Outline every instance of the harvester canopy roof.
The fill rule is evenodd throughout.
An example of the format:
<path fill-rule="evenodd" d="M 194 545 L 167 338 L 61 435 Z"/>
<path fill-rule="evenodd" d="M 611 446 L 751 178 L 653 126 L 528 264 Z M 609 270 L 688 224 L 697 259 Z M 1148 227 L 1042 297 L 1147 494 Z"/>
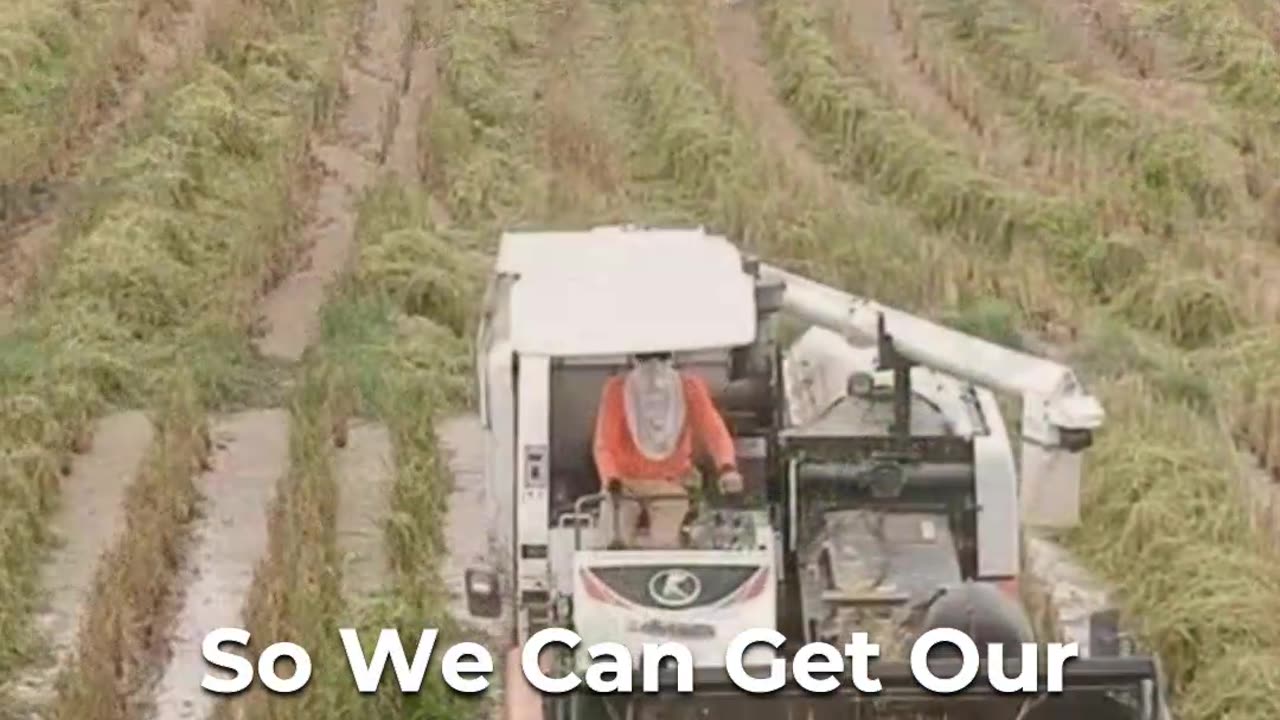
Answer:
<path fill-rule="evenodd" d="M 744 345 L 754 341 L 756 330 L 754 278 L 743 269 L 741 253 L 723 237 L 710 235 L 699 229 L 657 229 L 603 227 L 581 232 L 525 232 L 504 234 L 498 256 L 497 272 L 517 277 L 510 294 L 511 339 L 516 352 L 560 356 L 610 355 L 665 351 L 692 351 Z"/>

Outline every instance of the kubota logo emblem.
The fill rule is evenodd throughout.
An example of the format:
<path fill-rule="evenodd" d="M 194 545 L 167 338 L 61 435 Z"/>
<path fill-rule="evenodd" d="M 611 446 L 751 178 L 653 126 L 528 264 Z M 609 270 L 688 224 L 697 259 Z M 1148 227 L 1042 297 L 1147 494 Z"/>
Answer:
<path fill-rule="evenodd" d="M 667 607 L 683 607 L 691 604 L 697 600 L 702 590 L 700 579 L 694 574 L 682 569 L 668 569 L 657 572 L 651 577 L 648 588 L 651 596 L 657 603 Z"/>

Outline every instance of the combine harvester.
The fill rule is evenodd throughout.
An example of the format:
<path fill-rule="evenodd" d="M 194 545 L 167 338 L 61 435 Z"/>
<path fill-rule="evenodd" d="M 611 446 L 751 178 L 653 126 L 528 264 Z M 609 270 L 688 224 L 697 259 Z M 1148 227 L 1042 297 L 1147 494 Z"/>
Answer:
<path fill-rule="evenodd" d="M 938 696 L 917 685 L 901 648 L 932 627 L 963 629 L 979 644 L 1006 643 L 1009 676 L 1017 676 L 1019 642 L 1037 641 L 1019 592 L 1021 524 L 1064 527 L 1076 523 L 1082 455 L 1104 415 L 1067 367 L 986 342 L 743 257 L 728 240 L 699 231 L 606 227 L 583 232 L 509 233 L 502 240 L 477 339 L 481 419 L 487 435 L 487 487 L 494 565 L 467 570 L 468 603 L 474 616 L 504 618 L 511 630 L 505 672 L 507 720 L 633 720 L 737 717 L 1031 720 L 1161 720 L 1155 661 L 1094 642 L 1089 656 L 1067 662 L 1061 694 L 1008 696 L 992 692 L 985 671 L 962 693 Z M 745 492 L 722 497 L 708 485 L 687 516 L 684 547 L 672 550 L 619 549 L 598 511 L 603 503 L 656 502 L 602 490 L 591 451 L 601 387 L 634 353 L 673 352 L 680 369 L 704 376 L 735 440 Z M 811 695 L 794 684 L 768 695 L 751 695 L 730 682 L 724 655 L 735 635 L 756 628 L 775 629 L 789 640 L 775 655 L 786 659 L 801 643 L 829 642 L 839 650 L 860 630 L 883 649 L 870 671 L 884 691 L 866 695 L 853 688 L 846 669 L 837 692 Z M 626 646 L 638 665 L 633 694 L 596 694 L 586 690 L 542 696 L 522 681 L 519 651 L 531 635 L 547 627 L 569 628 L 583 639 L 576 650 L 542 657 L 549 677 L 586 673 L 586 647 L 608 641 Z M 640 692 L 641 645 L 671 641 L 688 646 L 696 667 L 695 693 L 675 694 L 671 675 L 657 694 Z M 1022 404 L 1020 470 L 997 405 L 994 392 L 1018 395 Z M 776 651 L 761 645 L 747 653 L 748 673 L 764 678 Z M 932 657 L 938 677 L 954 675 L 958 660 Z M 781 337 L 794 329 L 797 339 L 784 349 Z"/>

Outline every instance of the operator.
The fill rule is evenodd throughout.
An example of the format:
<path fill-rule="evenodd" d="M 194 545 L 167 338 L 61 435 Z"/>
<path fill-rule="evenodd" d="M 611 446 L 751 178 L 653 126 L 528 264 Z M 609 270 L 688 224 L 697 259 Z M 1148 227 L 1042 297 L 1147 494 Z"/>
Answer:
<path fill-rule="evenodd" d="M 616 531 L 626 547 L 637 547 L 637 527 L 642 509 L 649 515 L 649 547 L 671 548 L 680 546 L 680 531 L 689 506 L 688 487 L 699 478 L 693 463 L 694 434 L 715 460 L 721 492 L 733 494 L 743 491 L 743 480 L 737 469 L 734 443 L 701 377 L 675 369 L 670 352 L 634 355 L 629 373 L 612 376 L 603 389 L 595 430 L 594 449 L 596 465 L 605 490 L 621 489 L 638 498 L 677 495 L 681 497 L 662 497 L 643 504 L 625 499 L 617 504 Z M 602 506 L 602 526 L 614 531 L 611 502 Z"/>

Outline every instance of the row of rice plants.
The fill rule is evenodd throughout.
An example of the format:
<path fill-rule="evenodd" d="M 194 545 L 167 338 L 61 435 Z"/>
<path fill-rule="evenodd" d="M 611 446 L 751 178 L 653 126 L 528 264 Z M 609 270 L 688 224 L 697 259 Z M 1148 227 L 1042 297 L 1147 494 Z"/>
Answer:
<path fill-rule="evenodd" d="M 302 378 L 295 404 L 294 469 L 271 522 L 271 553 L 259 572 L 259 590 L 250 603 L 250 628 L 265 638 L 287 637 L 313 650 L 317 672 L 304 696 L 278 697 L 264 692 L 245 698 L 239 710 L 246 718 L 343 718 L 371 711 L 386 718 L 437 718 L 469 711 L 469 700 L 456 696 L 434 677 L 415 695 L 384 691 L 369 699 L 354 692 L 336 629 L 355 625 L 369 647 L 380 628 L 400 628 L 408 642 L 425 626 L 442 630 L 439 646 L 466 638 L 450 614 L 438 564 L 447 550 L 442 532 L 451 483 L 435 433 L 436 422 L 465 408 L 471 399 L 469 338 L 495 222 L 517 216 L 528 201 L 518 189 L 539 187 L 529 144 L 520 134 L 531 109 L 525 77 L 514 70 L 526 63 L 535 38 L 521 35 L 533 20 L 532 7 L 514 2 L 479 2 L 464 8 L 423 0 L 415 6 L 416 36 L 439 49 L 441 78 L 419 132 L 428 169 L 425 185 L 385 178 L 361 202 L 357 225 L 358 257 L 353 271 L 325 305 L 321 336 Z M 342 596 L 334 527 L 337 486 L 332 463 L 331 428 L 350 412 L 384 423 L 391 431 L 395 468 L 386 539 L 392 575 L 386 588 L 360 588 L 376 599 L 364 604 Z M 467 229 L 451 229 L 443 223 L 429 193 L 438 189 L 444 213 Z"/>
<path fill-rule="evenodd" d="M 0 137 L 6 138 L 6 149 L 0 160 L 0 221 L 19 217 L 32 209 L 42 184 L 59 171 L 68 159 L 66 149 L 84 133 L 103 107 L 113 102 L 117 80 L 129 74 L 138 61 L 137 34 L 142 10 L 158 0 L 13 0 L 0 9 Z"/>
<path fill-rule="evenodd" d="M 109 406 L 143 407 L 172 394 L 170 368 L 187 367 L 199 391 L 196 401 L 206 405 L 231 401 L 270 388 L 270 378 L 257 374 L 247 358 L 253 299 L 293 252 L 299 193 L 306 181 L 306 139 L 311 130 L 325 123 L 336 84 L 334 57 L 323 33 L 333 3 L 263 1 L 244 5 L 239 30 L 214 39 L 214 52 L 175 90 L 93 175 L 98 191 L 80 206 L 52 274 L 46 278 L 0 357 L 0 391 L 5 399 L 0 417 L 7 457 L 0 491 L 6 505 L 0 549 L 6 581 L 0 584 L 0 627 L 10 639 L 26 637 L 28 613 L 40 595 L 34 583 L 45 513 L 58 498 L 58 474 L 69 452 L 84 445 L 89 421 Z M 20 657 L 7 645 L 0 667 Z"/>
<path fill-rule="evenodd" d="M 1101 446 L 1093 455 L 1087 482 L 1085 522 L 1071 540 L 1084 559 L 1117 587 L 1141 635 L 1163 656 L 1178 691 L 1181 718 L 1222 717 L 1238 710 L 1240 717 L 1266 717 L 1272 712 L 1267 680 L 1252 681 L 1232 695 L 1222 694 L 1221 677 L 1242 667 L 1226 640 L 1237 639 L 1253 653 L 1275 652 L 1275 628 L 1250 622 L 1254 605 L 1276 602 L 1276 592 L 1269 579 L 1241 593 L 1222 575 L 1223 567 L 1203 562 L 1201 552 L 1228 555 L 1247 565 L 1266 557 L 1261 538 L 1250 528 L 1236 465 L 1222 462 L 1233 454 L 1230 438 L 1224 433 L 1191 359 L 1134 332 L 1102 314 L 1101 322 L 1087 321 L 1082 341 L 1088 366 L 1100 377 L 1099 390 L 1112 415 Z M 797 87 L 808 84 L 809 94 L 792 94 L 792 104 L 817 132 L 852 144 L 861 140 L 844 132 L 850 115 L 864 128 L 869 111 L 851 101 L 847 87 L 834 79 L 828 51 L 814 29 L 814 19 L 802 6 L 777 2 L 765 6 L 766 24 L 773 30 L 772 59 Z M 1160 532 L 1172 548 L 1192 548 L 1186 556 L 1169 553 L 1154 557 L 1149 549 L 1153 534 L 1127 530 L 1149 517 L 1142 512 L 1147 507 L 1159 508 L 1168 522 Z M 1160 456 L 1184 458 L 1187 447 L 1199 450 L 1194 465 L 1161 465 L 1147 460 Z M 1178 608 L 1217 606 L 1209 616 L 1168 609 L 1169 588 L 1177 584 Z M 1199 493 L 1213 501 L 1188 503 L 1185 496 Z M 819 70 L 806 78 L 799 67 L 816 65 Z M 893 131 L 883 125 L 875 138 L 890 137 Z M 853 157 L 854 171 L 870 172 Z M 1187 637 L 1202 641 L 1198 647 L 1185 642 Z M 1207 403 L 1207 407 L 1187 406 L 1188 401 Z"/>
<path fill-rule="evenodd" d="M 1225 289 L 1195 268 L 1186 267 L 1177 256 L 1162 255 L 1165 249 L 1127 228 L 1110 228 L 1098 217 L 1106 192 L 1091 199 L 1039 195 L 977 170 L 942 141 L 914 123 L 911 117 L 886 101 L 856 77 L 841 72 L 812 4 L 800 3 L 789 5 L 767 4 L 763 10 L 768 44 L 779 92 L 816 139 L 824 145 L 838 170 L 913 208 L 928 225 L 940 231 L 956 233 L 998 255 L 1018 248 L 1041 255 L 1062 280 L 1093 300 L 1111 303 L 1120 311 L 1181 346 L 1202 346 L 1236 329 L 1239 313 Z M 1160 314 L 1149 313 L 1154 299 L 1169 298 Z"/>
<path fill-rule="evenodd" d="M 698 73 L 698 55 L 681 38 L 687 37 L 690 8 L 658 2 L 623 9 L 615 21 L 621 36 L 621 105 L 628 108 L 635 130 L 633 172 L 640 182 L 660 181 L 673 187 L 687 222 L 708 225 L 777 262 L 828 281 L 840 283 L 894 304 L 924 308 L 944 299 L 951 304 L 968 305 L 1003 288 L 1006 295 L 1019 297 L 1027 312 L 1049 312 L 1042 289 L 1054 283 L 1042 273 L 1043 264 L 1016 251 L 1011 259 L 1019 265 L 1005 274 L 981 270 L 1006 259 L 971 250 L 955 240 L 935 234 L 909 214 L 881 198 L 816 186 L 814 179 L 797 176 L 765 139 L 754 136 L 733 118 L 729 106 Z M 919 268 L 949 268 L 948 272 L 923 271 Z"/>
<path fill-rule="evenodd" d="M 983 82 L 1002 93 L 1029 136 L 1042 142 L 1039 152 L 1062 159 L 1085 173 L 1077 180 L 1083 184 L 1104 183 L 1125 189 L 1116 202 L 1129 204 L 1134 220 L 1151 233 L 1165 234 L 1201 220 L 1231 218 L 1243 211 L 1239 155 L 1216 128 L 1144 113 L 1123 97 L 1078 79 L 1047 55 L 1045 33 L 1020 9 L 998 2 L 939 3 L 928 0 L 895 0 L 896 11 L 921 38 L 917 43 L 924 54 L 942 53 L 944 65 L 957 56 L 981 76 Z M 1111 182 L 1118 174 L 1123 183 Z"/>

